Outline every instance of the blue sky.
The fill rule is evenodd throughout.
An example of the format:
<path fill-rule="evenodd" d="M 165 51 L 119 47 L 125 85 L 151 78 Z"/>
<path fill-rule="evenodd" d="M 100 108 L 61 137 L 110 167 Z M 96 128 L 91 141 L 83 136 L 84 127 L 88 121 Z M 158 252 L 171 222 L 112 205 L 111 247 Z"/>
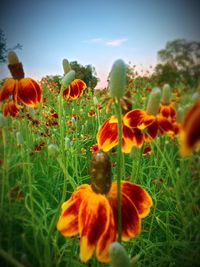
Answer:
<path fill-rule="evenodd" d="M 157 51 L 165 47 L 166 42 L 172 40 L 179 38 L 184 38 L 188 40 L 200 40 L 198 27 L 199 23 L 198 5 L 198 1 L 174 0 L 165 1 L 161 0 L 109 0 L 105 1 L 73 0 L 69 1 L 59 0 L 40 0 L 6 0 L 0 6 L 0 27 L 4 31 L 8 47 L 12 47 L 19 42 L 24 48 L 16 52 L 23 63 L 26 76 L 32 77 L 38 79 L 48 74 L 63 74 L 62 63 L 63 58 L 67 58 L 70 62 L 76 60 L 83 65 L 92 64 L 95 68 L 98 76 L 101 80 L 100 84 L 104 84 L 113 63 L 116 59 L 121 58 L 127 63 L 130 62 L 144 68 L 157 63 Z M 11 76 L 5 64 L 0 67 L 0 78 Z"/>

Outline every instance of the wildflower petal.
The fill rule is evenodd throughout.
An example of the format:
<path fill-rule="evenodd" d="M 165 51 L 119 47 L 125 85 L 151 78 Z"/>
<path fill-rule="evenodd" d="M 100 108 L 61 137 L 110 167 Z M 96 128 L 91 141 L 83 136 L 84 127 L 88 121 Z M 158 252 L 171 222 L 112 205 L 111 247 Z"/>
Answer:
<path fill-rule="evenodd" d="M 15 80 L 11 78 L 12 79 L 7 79 L 4 83 L 0 91 L 0 101 L 2 101 L 8 99 L 8 97 L 12 94 L 13 94 L 16 89 L 18 81 Z"/>
<path fill-rule="evenodd" d="M 41 89 L 37 82 L 30 78 L 24 78 L 20 80 L 19 79 L 18 90 L 18 97 L 20 101 L 24 104 L 28 106 L 36 106 L 41 100 L 42 96 Z"/>
<path fill-rule="evenodd" d="M 140 186 L 129 182 L 122 182 L 122 191 L 133 203 L 137 209 L 137 210 L 141 219 L 142 218 L 146 217 L 149 214 L 150 210 L 150 208 L 152 205 L 153 204 L 151 196 L 147 193 L 147 191 Z"/>
<path fill-rule="evenodd" d="M 15 117 L 16 117 L 18 113 L 20 110 L 16 103 L 14 101 L 10 101 L 10 102 L 5 103 L 3 110 L 3 115 L 6 116 L 9 114 L 10 116 Z"/>
<path fill-rule="evenodd" d="M 172 124 L 168 119 L 158 116 L 157 119 L 159 130 L 160 133 L 163 134 L 166 132 L 173 132 L 173 126 Z"/>
<path fill-rule="evenodd" d="M 147 127 L 147 134 L 145 134 L 145 140 L 147 141 L 151 141 L 151 139 L 155 139 L 158 133 L 158 124 L 156 120 L 152 123 L 152 124 Z"/>
<path fill-rule="evenodd" d="M 154 116 L 150 115 L 149 115 L 144 111 L 139 109 L 135 109 L 135 110 L 130 111 L 124 116 L 123 121 L 125 125 L 132 128 L 136 127 L 140 127 L 140 129 L 143 129 L 149 125 L 154 121 Z"/>
<path fill-rule="evenodd" d="M 77 188 L 77 189 L 72 195 L 69 200 L 63 203 L 62 208 L 61 216 L 60 217 L 57 224 L 57 229 L 65 236 L 73 236 L 77 234 L 78 234 L 78 211 L 81 203 L 85 195 L 89 192 L 91 186 L 87 185 L 83 185 Z"/>
<path fill-rule="evenodd" d="M 135 236 L 139 234 L 141 230 L 141 221 L 136 207 L 134 204 L 127 195 L 122 192 L 121 197 L 121 202 L 122 222 L 122 240 L 125 241 L 129 240 L 130 238 Z M 118 204 L 117 197 L 117 183 L 113 182 L 110 190 L 107 197 L 113 210 L 115 223 L 117 230 L 118 224 L 118 207 L 117 202 Z"/>
<path fill-rule="evenodd" d="M 72 81 L 69 87 L 70 88 L 69 91 L 69 95 L 72 99 L 76 99 L 80 97 L 82 95 L 83 91 L 86 87 L 86 85 L 83 81 L 79 79 L 74 79 L 76 80 Z"/>
<path fill-rule="evenodd" d="M 184 117 L 183 124 L 182 122 L 182 127 L 180 135 L 181 144 L 180 151 L 182 156 L 186 156 L 190 154 L 195 148 L 195 147 L 200 148 L 200 119 L 199 121 L 200 115 L 200 100 L 198 100 L 187 112 Z"/>
<path fill-rule="evenodd" d="M 122 151 L 125 153 L 130 153 L 132 146 L 135 145 L 138 147 L 141 147 L 144 141 L 144 136 L 141 130 L 136 128 L 130 128 L 124 125 L 123 124 L 123 129 L 122 146 Z"/>
<path fill-rule="evenodd" d="M 86 196 L 82 202 L 80 207 L 79 214 L 79 231 L 81 239 L 80 240 L 80 257 L 83 262 L 87 262 L 92 256 L 96 247 L 97 243 L 99 244 L 98 253 L 99 257 L 103 253 L 101 249 L 102 249 L 102 242 L 107 245 L 104 240 L 104 234 L 107 235 L 106 231 L 109 227 L 110 221 L 110 217 L 111 209 L 107 200 L 104 195 L 98 194 L 92 192 Z M 112 242 L 111 238 L 109 242 Z"/>
<path fill-rule="evenodd" d="M 113 115 L 111 118 L 106 120 L 102 126 L 100 128 L 97 134 L 97 142 L 99 147 L 106 152 L 113 148 L 118 142 L 118 126 L 116 118 Z"/>

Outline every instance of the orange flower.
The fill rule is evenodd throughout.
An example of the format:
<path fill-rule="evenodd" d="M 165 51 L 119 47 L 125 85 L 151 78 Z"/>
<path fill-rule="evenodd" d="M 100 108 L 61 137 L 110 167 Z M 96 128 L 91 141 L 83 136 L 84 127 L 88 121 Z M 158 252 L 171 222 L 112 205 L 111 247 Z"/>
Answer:
<path fill-rule="evenodd" d="M 183 122 L 181 126 L 181 130 L 180 134 L 181 144 L 180 151 L 182 156 L 186 156 L 190 154 L 196 148 L 200 148 L 200 100 L 197 100 L 194 104 L 186 113 L 184 117 Z"/>
<path fill-rule="evenodd" d="M 165 118 L 166 118 L 172 122 L 175 122 L 176 120 L 176 111 L 172 104 L 167 105 L 161 104 L 160 105 L 159 113 Z"/>
<path fill-rule="evenodd" d="M 108 250 L 111 243 L 117 239 L 117 220 L 118 216 L 117 205 L 117 183 L 113 182 L 111 186 L 110 191 L 106 194 L 95 193 L 90 185 L 86 184 L 79 186 L 70 198 L 70 199 L 63 203 L 60 217 L 57 224 L 57 228 L 64 236 L 69 237 L 80 234 L 80 257 L 83 262 L 87 262 L 96 250 L 96 256 L 99 261 L 104 263 L 109 262 L 109 257 Z M 122 240 L 127 241 L 131 238 L 139 234 L 141 230 L 141 219 L 145 217 L 149 214 L 150 208 L 152 205 L 152 200 L 149 194 L 141 187 L 132 183 L 123 181 L 121 185 L 122 201 Z"/>
<path fill-rule="evenodd" d="M 84 90 L 86 89 L 86 83 L 79 79 L 76 79 L 72 81 L 68 87 L 64 89 L 63 94 L 63 98 L 69 99 L 69 98 L 73 99 L 77 99 L 78 98 L 82 95 Z"/>
<path fill-rule="evenodd" d="M 88 113 L 88 117 L 95 117 L 96 116 L 96 112 L 94 110 L 90 110 Z"/>
<path fill-rule="evenodd" d="M 170 132 L 174 129 L 172 125 L 167 119 L 160 116 L 148 115 L 145 111 L 138 109 L 129 111 L 124 117 L 123 115 L 122 124 L 122 151 L 125 153 L 130 153 L 132 146 L 134 145 L 140 148 L 144 143 L 146 141 L 151 142 L 152 139 L 155 139 L 158 133 L 163 134 L 166 132 Z M 99 147 L 106 152 L 118 144 L 118 123 L 116 117 L 112 116 L 111 118 L 106 120 L 99 130 L 97 134 L 97 142 Z"/>
<path fill-rule="evenodd" d="M 8 66 L 13 77 L 6 80 L 3 85 L 0 91 L 0 101 L 10 100 L 9 99 L 11 95 L 12 99 L 13 99 L 12 104 L 10 102 L 6 104 L 5 105 L 4 110 L 4 114 L 6 114 L 6 116 L 9 112 L 11 116 L 15 116 L 19 112 L 19 108 L 17 107 L 17 103 L 22 103 L 26 105 L 26 106 L 30 106 L 35 107 L 36 105 L 42 101 L 42 92 L 40 87 L 38 83 L 31 78 L 24 78 L 24 73 L 22 64 L 18 62 L 18 59 L 15 53 L 11 52 L 9 54 L 9 58 L 11 63 Z M 14 110 L 14 104 L 15 106 L 15 110 L 17 109 L 18 111 L 13 113 L 8 110 Z M 9 104 L 9 109 L 8 107 Z"/>

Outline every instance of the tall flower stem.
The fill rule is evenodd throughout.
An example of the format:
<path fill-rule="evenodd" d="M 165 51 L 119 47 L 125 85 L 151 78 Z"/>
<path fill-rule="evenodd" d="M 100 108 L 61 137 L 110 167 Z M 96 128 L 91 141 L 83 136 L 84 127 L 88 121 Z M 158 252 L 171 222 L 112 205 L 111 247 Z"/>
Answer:
<path fill-rule="evenodd" d="M 122 227 L 121 208 L 121 185 L 122 167 L 122 116 L 120 103 L 120 99 L 116 98 L 115 104 L 116 112 L 118 120 L 118 137 L 117 156 L 117 190 L 118 208 L 118 242 L 121 243 Z"/>

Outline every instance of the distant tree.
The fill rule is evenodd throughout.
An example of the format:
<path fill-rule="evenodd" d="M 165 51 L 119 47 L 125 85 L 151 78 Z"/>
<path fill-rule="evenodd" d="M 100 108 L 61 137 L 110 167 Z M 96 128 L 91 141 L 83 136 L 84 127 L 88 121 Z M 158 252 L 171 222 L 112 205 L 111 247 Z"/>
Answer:
<path fill-rule="evenodd" d="M 93 91 L 98 82 L 98 78 L 96 77 L 96 73 L 95 68 L 90 65 L 88 65 L 84 66 L 80 64 L 76 61 L 71 61 L 70 64 L 71 68 L 75 71 L 76 75 L 75 77 L 79 79 L 81 79 L 85 82 L 88 87 L 91 87 L 92 92 Z"/>
<path fill-rule="evenodd" d="M 193 41 L 189 42 L 184 39 L 179 39 L 167 43 L 165 49 L 158 51 L 158 59 L 161 63 L 157 65 L 155 69 L 156 73 L 160 75 L 160 82 L 170 82 L 172 86 L 177 81 L 181 80 L 186 82 L 191 86 L 196 86 L 198 82 L 198 78 L 200 74 L 200 42 Z"/>
<path fill-rule="evenodd" d="M 12 50 L 21 49 L 22 49 L 22 45 L 18 43 L 14 47 L 10 48 L 7 48 L 6 40 L 5 35 L 2 29 L 0 29 L 0 64 L 4 63 L 6 62 L 6 58 L 8 51 Z"/>

